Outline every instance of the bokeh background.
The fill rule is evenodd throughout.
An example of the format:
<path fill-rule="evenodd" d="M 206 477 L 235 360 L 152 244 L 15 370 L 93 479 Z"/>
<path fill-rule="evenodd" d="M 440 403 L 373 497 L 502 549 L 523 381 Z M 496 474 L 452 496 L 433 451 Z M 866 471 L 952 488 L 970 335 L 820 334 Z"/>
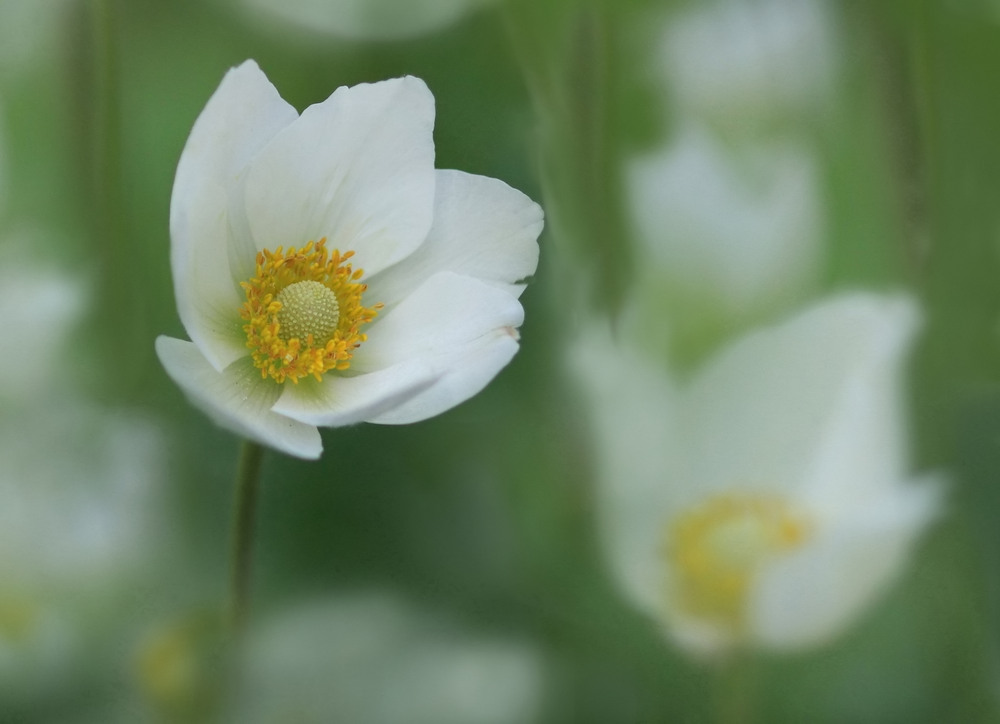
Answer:
<path fill-rule="evenodd" d="M 740 334 L 839 289 L 910 290 L 926 315 L 908 383 L 914 470 L 940 470 L 949 478 L 944 508 L 897 581 L 843 636 L 816 651 L 755 657 L 749 717 L 758 722 L 990 722 L 1000 720 L 1000 336 L 1000 4 L 989 0 L 699 0 L 421 0 L 0 0 L 0 722 L 288 721 L 347 722 L 701 722 L 720 717 L 718 672 L 677 648 L 623 598 L 605 564 L 597 532 L 592 428 L 566 359 L 581 325 L 643 309 L 647 345 L 688 371 Z M 435 95 L 437 165 L 500 178 L 539 201 L 547 212 L 538 272 L 525 293 L 521 352 L 482 394 L 438 418 L 406 427 L 361 426 L 323 431 L 325 454 L 315 464 L 267 453 L 258 516 L 250 671 L 232 675 L 219 616 L 226 597 L 232 485 L 240 442 L 188 405 L 152 351 L 156 334 L 183 337 L 170 279 L 168 213 L 174 169 L 190 128 L 225 70 L 253 57 L 288 101 L 301 110 L 343 85 L 409 74 L 423 78 Z"/>

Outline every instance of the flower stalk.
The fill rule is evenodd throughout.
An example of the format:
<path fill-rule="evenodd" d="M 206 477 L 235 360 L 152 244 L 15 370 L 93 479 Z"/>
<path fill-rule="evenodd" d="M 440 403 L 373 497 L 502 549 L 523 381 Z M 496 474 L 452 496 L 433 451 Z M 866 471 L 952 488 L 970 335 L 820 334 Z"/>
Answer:
<path fill-rule="evenodd" d="M 241 450 L 237 470 L 234 494 L 234 508 L 231 543 L 230 624 L 235 634 L 239 636 L 245 627 L 249 606 L 255 513 L 259 489 L 260 468 L 263 456 L 263 447 L 246 439 Z"/>
<path fill-rule="evenodd" d="M 755 697 L 753 676 L 750 653 L 744 652 L 736 652 L 721 663 L 716 672 L 717 684 L 717 721 L 721 724 L 752 724 L 756 721 L 755 712 Z"/>

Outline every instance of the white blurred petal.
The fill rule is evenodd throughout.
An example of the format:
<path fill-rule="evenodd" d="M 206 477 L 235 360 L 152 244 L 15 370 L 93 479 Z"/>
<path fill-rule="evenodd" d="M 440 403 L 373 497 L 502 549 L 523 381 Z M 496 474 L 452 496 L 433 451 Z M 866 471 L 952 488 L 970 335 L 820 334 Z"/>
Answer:
<path fill-rule="evenodd" d="M 58 408 L 43 415 L 19 414 L 16 418 L 0 418 L 0 457 L 4 462 L 0 477 L 0 579 L 5 580 L 7 594 L 22 584 L 30 590 L 99 587 L 135 564 L 155 538 L 151 512 L 163 462 L 162 436 L 149 420 L 63 398 Z"/>
<path fill-rule="evenodd" d="M 0 359 L 0 401 L 31 400 L 65 375 L 63 355 L 68 338 L 83 314 L 87 296 L 85 285 L 82 280 L 59 271 L 42 267 L 36 259 L 27 257 L 11 261 L 12 250 L 4 244 L 4 252 L 7 262 L 0 270 L 0 313 L 7 338 L 16 342 Z"/>
<path fill-rule="evenodd" d="M 387 594 L 355 593 L 305 604 L 267 620 L 249 635 L 242 682 L 227 720 L 250 724 L 306 717 L 310 721 L 342 721 L 360 724 L 494 724 L 535 721 L 540 703 L 541 666 L 536 652 L 523 642 L 472 635 L 449 622 L 415 610 Z"/>
<path fill-rule="evenodd" d="M 799 550 L 775 560 L 761 575 L 750 603 L 751 628 L 754 639 L 771 649 L 793 649 L 825 643 L 848 627 L 899 575 L 907 563 L 916 539 L 940 508 L 941 487 L 935 480 L 896 487 L 854 509 L 832 517 L 819 526 L 816 539 L 808 542 Z"/>
<path fill-rule="evenodd" d="M 650 614 L 659 615 L 665 605 L 664 562 L 662 551 L 664 522 L 670 510 L 676 506 L 676 488 L 684 484 L 683 450 L 678 447 L 679 435 L 676 417 L 678 395 L 666 375 L 627 349 L 615 349 L 621 344 L 606 331 L 596 326 L 589 329 L 570 350 L 570 369 L 575 375 L 591 414 L 590 419 L 596 445 L 592 448 L 596 467 L 599 521 L 610 567 L 633 602 Z"/>
<path fill-rule="evenodd" d="M 822 0 L 717 0 L 692 5 L 669 21 L 664 38 L 662 65 L 678 104 L 684 109 L 724 123 L 745 124 L 783 111 L 812 106 L 824 98 L 830 89 L 836 64 L 836 47 L 831 14 Z"/>
<path fill-rule="evenodd" d="M 628 169 L 629 200 L 641 247 L 650 268 L 644 272 L 654 280 L 661 275 L 693 297 L 721 305 L 730 314 L 747 315 L 800 290 L 815 277 L 821 252 L 823 218 L 818 173 L 812 153 L 795 142 L 771 142 L 726 149 L 704 129 L 685 122 L 670 145 L 632 161 Z"/>
<path fill-rule="evenodd" d="M 65 45 L 75 0 L 4 0 L 0 5 L 0 73 L 13 76 L 31 71 L 40 62 L 51 62 L 58 58 L 60 48 Z"/>
<path fill-rule="evenodd" d="M 882 385 L 890 385 L 913 336 L 916 311 L 908 300 L 858 293 L 839 296 L 806 309 L 784 323 L 746 335 L 712 359 L 698 375 L 688 394 L 685 410 L 685 428 L 693 478 L 685 484 L 709 493 L 741 486 L 759 490 L 790 490 L 821 474 L 815 470 L 819 454 L 826 454 L 838 414 L 867 413 L 863 406 L 850 406 L 858 394 L 880 395 Z M 880 413 L 870 432 L 889 447 L 877 448 L 868 470 L 862 468 L 871 447 L 850 451 L 859 457 L 857 473 L 899 470 L 901 413 L 893 407 L 878 411 L 876 398 L 871 398 L 872 410 Z M 881 366 L 891 374 L 871 375 L 870 369 Z M 824 458 L 825 466 L 836 461 Z"/>
<path fill-rule="evenodd" d="M 404 39 L 441 29 L 454 22 L 467 12 L 492 0 L 238 0 L 270 30 L 277 23 L 319 37 L 329 35 L 361 40 L 381 40 Z"/>

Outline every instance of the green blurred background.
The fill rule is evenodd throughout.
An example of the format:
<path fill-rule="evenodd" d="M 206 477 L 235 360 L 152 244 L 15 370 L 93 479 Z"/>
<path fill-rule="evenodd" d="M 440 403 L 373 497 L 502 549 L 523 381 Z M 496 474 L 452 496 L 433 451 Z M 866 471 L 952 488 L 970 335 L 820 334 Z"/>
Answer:
<path fill-rule="evenodd" d="M 32 486 L 33 455 L 54 481 L 52 496 L 80 484 L 104 485 L 108 474 L 77 475 L 122 453 L 101 432 L 139 421 L 158 442 L 126 475 L 146 478 L 152 501 L 125 573 L 68 582 L 18 571 L 37 568 L 29 548 L 0 553 L 0 690 L 0 722 L 197 721 L 213 717 L 211 673 L 160 691 L 140 662 L 157 634 L 210 616 L 225 598 L 231 494 L 239 441 L 190 407 L 162 370 L 152 348 L 156 334 L 186 337 L 173 305 L 167 216 L 174 168 L 191 126 L 227 68 L 253 57 L 287 100 L 300 110 L 343 85 L 409 74 L 423 78 L 435 95 L 437 165 L 500 178 L 540 202 L 547 212 L 539 270 L 523 298 L 526 314 L 520 354 L 482 394 L 438 418 L 406 427 L 361 426 L 323 431 L 325 454 L 315 464 L 267 453 L 259 508 L 254 616 L 275 614 L 305 600 L 365 589 L 385 590 L 476 635 L 525 642 L 541 663 L 536 721 L 612 723 L 716 720 L 715 672 L 689 659 L 622 599 L 605 569 L 595 531 L 588 426 L 565 364 L 566 347 L 586 316 L 617 314 L 635 295 L 661 294 L 679 365 L 694 366 L 726 339 L 773 313 L 770 308 L 735 319 L 684 301 L 670 290 L 636 289 L 638 251 L 623 178 L 627 160 L 666 141 L 677 129 L 677 113 L 651 70 L 663 24 L 701 4 L 636 0 L 508 0 L 469 9 L 452 22 L 412 37 L 366 39 L 297 29 L 251 15 L 234 0 L 0 0 L 1 247 L 7 269 L 44 268 L 79 281 L 87 289 L 79 317 L 66 327 L 47 381 L 27 396 L 0 397 L 5 457 L 17 449 L 27 464 L 0 463 L 19 478 L 5 487 Z M 842 638 L 816 653 L 761 657 L 753 671 L 758 722 L 1000 722 L 1000 525 L 1000 346 L 1000 71 L 1000 4 L 991 1 L 845 1 L 826 3 L 838 70 L 820 107 L 766 121 L 762 134 L 793 133 L 816 151 L 824 205 L 823 265 L 796 300 L 846 288 L 914 290 L 929 318 L 910 384 L 916 467 L 949 471 L 948 506 L 897 585 Z M 38 666 L 14 614 L 41 601 L 57 607 L 82 628 L 71 656 Z M 7 387 L 16 388 L 18 368 L 42 364 L 18 338 L 5 337 Z M 214 646 L 211 635 L 180 636 L 198 659 Z M 85 401 L 84 421 L 63 419 L 67 400 Z M 36 307 L 15 301 L 9 313 L 30 326 Z"/>

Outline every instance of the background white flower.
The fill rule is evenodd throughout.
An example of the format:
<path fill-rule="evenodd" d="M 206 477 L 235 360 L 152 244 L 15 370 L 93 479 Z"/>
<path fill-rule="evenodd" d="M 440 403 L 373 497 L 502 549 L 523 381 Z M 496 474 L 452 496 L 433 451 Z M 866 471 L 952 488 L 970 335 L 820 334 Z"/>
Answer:
<path fill-rule="evenodd" d="M 299 115 L 280 96 L 253 61 L 249 61 L 229 72 L 195 124 L 178 166 L 171 206 L 171 260 L 179 313 L 192 343 L 160 336 L 156 349 L 170 376 L 218 423 L 242 435 L 299 457 L 318 458 L 322 448 L 316 425 L 339 426 L 364 421 L 397 424 L 421 420 L 444 411 L 477 393 L 515 355 L 523 311 L 518 300 L 525 278 L 536 270 L 542 210 L 524 195 L 495 179 L 434 169 L 433 98 L 422 80 L 410 77 L 341 89 Z M 275 314 L 270 295 L 309 277 L 331 301 L 316 303 L 284 299 L 281 313 L 296 315 L 295 324 L 317 337 L 315 344 L 285 335 L 275 323 L 294 330 L 291 321 Z M 329 249 L 354 256 L 338 265 L 306 243 L 326 239 Z M 263 290 L 256 300 L 240 286 L 249 282 Z M 307 354 L 317 354 L 323 367 L 309 367 Z M 285 370 L 295 368 L 301 376 L 284 379 Z"/>
<path fill-rule="evenodd" d="M 18 74 L 43 59 L 52 59 L 56 54 L 63 31 L 71 27 L 74 0 L 5 0 L 0 5 L 0 76 Z"/>
<path fill-rule="evenodd" d="M 80 351 L 73 333 L 85 310 L 87 284 L 80 278 L 47 265 L 29 243 L 8 238 L 0 247 L 7 264 L 0 270 L 1 310 L 7 334 L 18 343 L 0 362 L 0 613 L 0 699 L 4 713 L 60 697 L 84 671 L 99 672 L 109 651 L 119 644 L 127 614 L 121 611 L 140 597 L 135 588 L 159 553 L 160 533 L 157 487 L 163 460 L 162 438 L 154 422 L 146 416 L 89 401 L 67 361 Z M 50 237 L 40 231 L 28 236 L 30 241 L 50 244 Z"/>
<path fill-rule="evenodd" d="M 685 111 L 727 127 L 754 127 L 783 114 L 816 106 L 826 98 L 832 85 L 837 56 L 831 13 L 825 0 L 716 0 L 692 5 L 672 18 L 664 33 L 661 62 L 675 100 Z"/>
<path fill-rule="evenodd" d="M 311 721 L 347 721 L 360 724 L 500 724 L 536 721 L 541 703 L 542 665 L 539 654 L 523 641 L 471 634 L 450 621 L 423 612 L 390 595 L 379 593 L 354 593 L 309 602 L 267 619 L 249 635 L 242 679 L 228 721 L 246 723 L 294 720 Z"/>
<path fill-rule="evenodd" d="M 745 316 L 801 291 L 816 275 L 822 254 L 824 216 L 816 159 L 805 145 L 791 141 L 762 141 L 735 148 L 725 148 L 708 130 L 694 123 L 682 123 L 670 144 L 632 160 L 627 171 L 630 207 L 645 260 L 641 270 L 654 284 L 667 282 L 674 289 L 683 289 L 685 298 L 720 307 L 729 315 Z"/>
<path fill-rule="evenodd" d="M 65 381 L 67 376 L 63 356 L 68 340 L 81 319 L 87 302 L 87 285 L 85 280 L 39 261 L 34 246 L 52 241 L 48 234 L 39 230 L 10 234 L 0 244 L 0 253 L 6 261 L 0 269 L 0 314 L 10 339 L 18 340 L 19 354 L 0 355 L 0 401 L 7 405 L 35 404 L 38 395 Z"/>
<path fill-rule="evenodd" d="M 910 299 L 853 293 L 825 301 L 776 326 L 746 335 L 717 355 L 690 383 L 678 388 L 654 365 L 593 335 L 578 352 L 573 365 L 579 369 L 593 407 L 601 521 L 609 560 L 626 593 L 638 606 L 662 622 L 675 639 L 698 653 L 716 653 L 741 644 L 783 650 L 821 644 L 845 629 L 902 569 L 915 539 L 936 511 L 939 486 L 909 481 L 901 396 L 902 368 L 918 326 L 918 313 Z M 612 356 L 620 385 L 606 385 L 607 357 Z M 602 361 L 600 382 L 587 364 L 599 347 Z"/>
<path fill-rule="evenodd" d="M 335 36 L 356 40 L 395 40 L 409 38 L 442 29 L 455 22 L 465 14 L 495 0 L 232 0 L 245 6 L 247 11 L 271 28 L 278 23 L 307 34 L 322 36 Z"/>

